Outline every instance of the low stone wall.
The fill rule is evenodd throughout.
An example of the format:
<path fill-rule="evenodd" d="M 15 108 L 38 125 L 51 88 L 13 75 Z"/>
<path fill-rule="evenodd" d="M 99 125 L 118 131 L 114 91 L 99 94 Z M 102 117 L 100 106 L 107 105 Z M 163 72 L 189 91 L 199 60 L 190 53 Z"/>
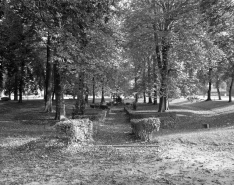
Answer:
<path fill-rule="evenodd" d="M 153 117 L 155 118 L 159 118 L 161 123 L 160 128 L 165 129 L 171 129 L 175 128 L 177 121 L 177 117 L 175 112 L 162 112 L 164 113 L 156 112 L 136 112 L 125 107 L 124 109 L 126 113 L 129 117 L 129 121 L 131 121 L 133 119 L 140 119 Z"/>
<path fill-rule="evenodd" d="M 146 118 L 142 119 L 132 119 L 131 122 L 132 131 L 134 135 L 138 138 L 142 139 L 140 140 L 148 141 L 148 142 L 153 140 L 154 135 L 159 131 L 160 127 L 160 119 L 158 118 Z"/>
<path fill-rule="evenodd" d="M 60 136 L 65 136 L 69 138 L 70 142 L 92 142 L 93 140 L 93 122 L 88 119 L 72 119 L 74 120 L 69 120 L 61 121 L 55 124 L 56 133 Z"/>

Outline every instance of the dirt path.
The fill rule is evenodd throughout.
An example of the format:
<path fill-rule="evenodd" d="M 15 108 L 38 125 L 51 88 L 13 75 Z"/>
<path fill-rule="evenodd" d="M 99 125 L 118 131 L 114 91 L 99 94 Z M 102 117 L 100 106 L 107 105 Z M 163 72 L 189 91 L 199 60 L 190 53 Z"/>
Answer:
<path fill-rule="evenodd" d="M 125 144 L 130 142 L 134 140 L 133 139 L 131 133 L 131 128 L 130 124 L 127 120 L 126 114 L 125 113 L 123 109 L 123 107 L 113 107 L 110 112 L 107 116 L 104 123 L 101 123 L 99 127 L 98 133 L 95 139 L 96 140 L 96 144 L 118 145 Z"/>

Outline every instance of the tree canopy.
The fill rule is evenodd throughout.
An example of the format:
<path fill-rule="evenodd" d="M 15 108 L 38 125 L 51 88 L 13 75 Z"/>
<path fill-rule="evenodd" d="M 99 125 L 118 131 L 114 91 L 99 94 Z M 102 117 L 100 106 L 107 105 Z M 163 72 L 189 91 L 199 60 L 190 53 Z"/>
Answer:
<path fill-rule="evenodd" d="M 234 2 L 230 0 L 126 0 L 119 1 L 109 0 L 100 1 L 96 0 L 81 0 L 77 1 L 65 0 L 58 1 L 42 0 L 5 0 L 0 2 L 0 87 L 10 96 L 14 91 L 14 99 L 22 102 L 23 94 L 33 92 L 38 88 L 45 91 L 46 111 L 51 111 L 52 94 L 55 93 L 57 101 L 56 106 L 61 107 L 64 92 L 77 96 L 76 108 L 79 113 L 84 107 L 84 94 L 91 94 L 91 90 L 100 92 L 106 89 L 109 93 L 119 87 L 126 95 L 136 92 L 149 96 L 149 103 L 156 103 L 159 98 L 159 112 L 167 111 L 169 98 L 196 94 L 200 91 L 208 90 L 209 96 L 212 83 L 218 88 L 220 83 L 234 81 L 233 64 L 233 12 Z M 154 98 L 153 102 L 150 97 Z"/>

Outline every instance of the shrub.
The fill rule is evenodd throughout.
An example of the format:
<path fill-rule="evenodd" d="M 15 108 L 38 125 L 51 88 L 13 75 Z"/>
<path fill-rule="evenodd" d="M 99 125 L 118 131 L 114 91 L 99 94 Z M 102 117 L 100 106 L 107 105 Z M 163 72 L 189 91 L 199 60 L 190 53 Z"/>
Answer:
<path fill-rule="evenodd" d="M 11 99 L 8 97 L 2 97 L 1 100 L 4 101 L 9 101 Z"/>
<path fill-rule="evenodd" d="M 71 120 L 61 121 L 55 124 L 56 133 L 60 136 L 64 136 L 64 135 L 69 138 L 70 142 L 88 142 L 93 141 L 93 137 L 92 139 L 93 133 L 93 122 L 88 119 L 73 119 L 75 120 Z"/>
<path fill-rule="evenodd" d="M 71 121 L 67 120 L 68 121 L 61 121 L 55 124 L 54 126 L 57 134 L 61 135 L 65 135 L 64 134 L 68 136 L 71 126 Z"/>
<path fill-rule="evenodd" d="M 132 119 L 131 122 L 132 131 L 135 135 L 137 137 L 143 140 L 148 141 L 152 140 L 153 136 L 154 133 L 159 131 L 160 127 L 160 120 L 159 118 L 155 118 L 151 117 L 152 118 L 138 119 Z"/>

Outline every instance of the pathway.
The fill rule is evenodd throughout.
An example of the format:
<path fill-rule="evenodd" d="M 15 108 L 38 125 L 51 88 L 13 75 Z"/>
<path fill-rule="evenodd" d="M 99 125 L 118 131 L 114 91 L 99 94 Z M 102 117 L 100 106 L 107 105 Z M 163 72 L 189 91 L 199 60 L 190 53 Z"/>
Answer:
<path fill-rule="evenodd" d="M 121 144 L 125 144 L 133 141 L 131 133 L 131 128 L 130 124 L 127 119 L 127 117 L 123 109 L 123 107 L 113 107 L 105 120 L 105 122 L 100 124 L 97 135 L 95 139 L 97 142 L 97 144 L 109 144 L 114 145 Z"/>

